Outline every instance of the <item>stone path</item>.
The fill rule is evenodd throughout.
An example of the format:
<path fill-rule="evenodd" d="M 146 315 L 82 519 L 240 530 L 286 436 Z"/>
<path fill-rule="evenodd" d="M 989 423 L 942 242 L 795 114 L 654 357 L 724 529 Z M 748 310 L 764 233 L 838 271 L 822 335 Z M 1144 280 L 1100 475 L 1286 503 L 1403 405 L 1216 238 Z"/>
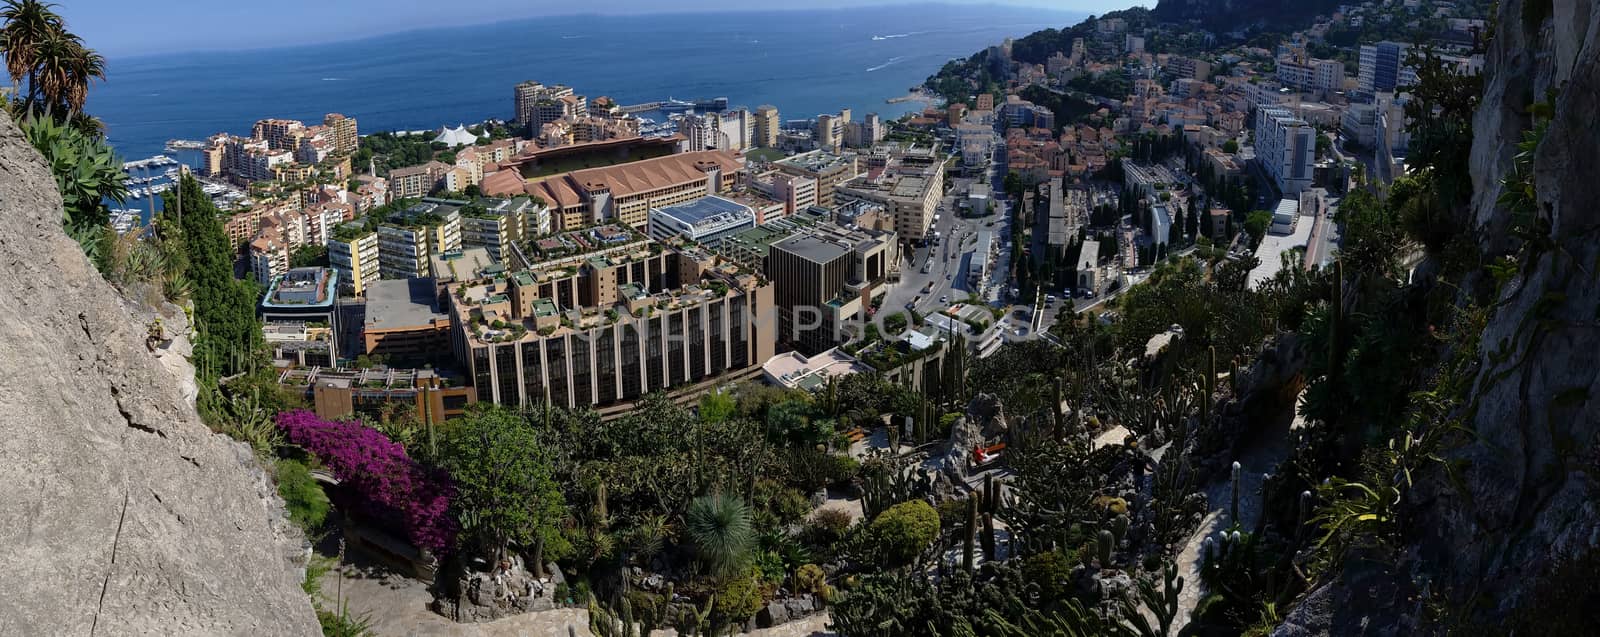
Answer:
<path fill-rule="evenodd" d="M 1210 509 L 1176 558 L 1179 574 L 1185 582 L 1179 597 L 1179 611 L 1174 628 L 1180 630 L 1188 624 L 1191 614 L 1204 596 L 1203 586 L 1200 581 L 1204 540 L 1234 525 L 1229 512 L 1231 504 L 1231 481 L 1225 478 L 1207 486 L 1205 491 Z M 1253 442 L 1237 460 L 1241 466 L 1241 494 L 1238 518 L 1241 528 L 1252 530 L 1261 516 L 1261 490 L 1265 477 L 1289 452 L 1289 430 L 1304 426 L 1304 421 L 1297 408 L 1289 426 L 1266 429 L 1271 434 Z M 1304 398 L 1303 392 L 1297 403 Z"/>

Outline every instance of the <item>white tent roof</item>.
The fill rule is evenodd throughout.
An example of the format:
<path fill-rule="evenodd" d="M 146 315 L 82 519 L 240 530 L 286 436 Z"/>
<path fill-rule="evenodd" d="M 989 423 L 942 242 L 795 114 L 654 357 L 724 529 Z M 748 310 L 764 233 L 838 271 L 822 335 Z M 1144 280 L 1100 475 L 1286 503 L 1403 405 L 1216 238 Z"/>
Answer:
<path fill-rule="evenodd" d="M 441 128 L 440 133 L 433 141 L 436 142 L 442 142 L 451 147 L 469 145 L 473 144 L 477 141 L 477 137 L 466 130 L 464 125 L 458 124 L 456 128 L 451 128 L 445 127 Z"/>

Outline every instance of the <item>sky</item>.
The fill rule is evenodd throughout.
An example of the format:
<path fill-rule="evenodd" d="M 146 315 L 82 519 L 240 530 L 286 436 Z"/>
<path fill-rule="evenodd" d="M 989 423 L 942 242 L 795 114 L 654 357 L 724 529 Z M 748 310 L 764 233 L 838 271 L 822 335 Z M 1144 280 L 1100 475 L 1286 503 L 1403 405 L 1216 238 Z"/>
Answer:
<path fill-rule="evenodd" d="M 266 48 L 341 41 L 424 28 L 468 25 L 531 17 L 586 12 L 629 14 L 694 11 L 773 10 L 804 8 L 844 8 L 866 5 L 907 4 L 906 0 L 645 0 L 608 0 L 600 10 L 583 3 L 559 3 L 546 0 L 323 0 L 161 0 L 151 3 L 122 0 L 56 0 L 69 29 L 108 58 L 197 50 Z M 1155 0 L 941 0 L 945 4 L 1034 6 L 1062 11 L 1101 13 L 1138 4 L 1153 5 Z"/>

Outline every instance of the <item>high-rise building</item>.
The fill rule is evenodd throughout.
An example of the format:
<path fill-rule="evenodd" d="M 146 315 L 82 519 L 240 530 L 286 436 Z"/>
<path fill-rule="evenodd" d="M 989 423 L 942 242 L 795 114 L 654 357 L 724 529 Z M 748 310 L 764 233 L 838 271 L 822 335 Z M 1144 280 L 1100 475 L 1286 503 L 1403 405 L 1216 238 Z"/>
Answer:
<path fill-rule="evenodd" d="M 756 109 L 753 128 L 754 146 L 762 148 L 773 148 L 777 146 L 778 140 L 778 134 L 781 128 L 781 122 L 778 109 L 771 105 L 762 105 Z"/>
<path fill-rule="evenodd" d="M 299 143 L 299 135 L 305 131 L 305 125 L 298 120 L 280 119 L 264 119 L 256 122 L 253 127 L 252 134 L 253 139 L 266 141 L 270 149 L 294 151 Z"/>
<path fill-rule="evenodd" d="M 1415 71 L 1406 65 L 1406 57 L 1411 44 L 1388 41 L 1384 41 L 1371 45 L 1361 45 L 1359 55 L 1359 88 L 1365 92 L 1394 91 L 1396 87 L 1413 84 L 1416 80 Z"/>
<path fill-rule="evenodd" d="M 1276 107 L 1258 108 L 1255 130 L 1255 151 L 1257 159 L 1283 195 L 1296 195 L 1312 185 L 1315 153 L 1315 129 L 1287 109 Z"/>
<path fill-rule="evenodd" d="M 836 116 L 824 114 L 817 117 L 814 134 L 817 149 L 826 150 L 837 150 L 839 140 L 837 135 Z"/>
<path fill-rule="evenodd" d="M 566 118 L 587 116 L 587 99 L 583 96 L 575 94 L 572 88 L 564 85 L 545 85 L 532 81 L 527 81 L 514 86 L 514 104 L 516 121 L 525 127 L 530 137 L 535 137 L 541 134 L 545 125 Z"/>
<path fill-rule="evenodd" d="M 354 153 L 359 147 L 359 135 L 356 119 L 337 113 L 328 113 L 324 119 L 324 126 L 328 129 L 333 147 L 333 152 L 343 154 Z"/>
<path fill-rule="evenodd" d="M 1344 64 L 1336 60 L 1310 59 L 1302 62 L 1287 58 L 1277 60 L 1276 77 L 1281 84 L 1306 92 L 1331 92 L 1343 89 L 1344 77 Z"/>
<path fill-rule="evenodd" d="M 458 207 L 429 201 L 424 201 L 395 214 L 378 226 L 379 250 L 379 264 L 384 278 L 413 278 L 430 276 L 432 255 L 462 250 L 461 217 Z"/>
<path fill-rule="evenodd" d="M 350 223 L 335 228 L 327 243 L 327 249 L 330 266 L 337 272 L 341 292 L 347 294 L 362 295 L 367 287 L 380 278 L 379 241 L 376 230 L 368 230 L 360 223 Z"/>

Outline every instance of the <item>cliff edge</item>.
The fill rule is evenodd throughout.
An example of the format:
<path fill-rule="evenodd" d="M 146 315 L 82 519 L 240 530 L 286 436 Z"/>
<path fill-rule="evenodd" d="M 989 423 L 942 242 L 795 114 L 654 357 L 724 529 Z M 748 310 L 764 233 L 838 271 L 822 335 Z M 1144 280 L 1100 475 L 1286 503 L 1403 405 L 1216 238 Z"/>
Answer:
<path fill-rule="evenodd" d="M 299 587 L 301 538 L 284 518 L 274 487 L 243 445 L 210 432 L 180 393 L 178 377 L 161 366 L 144 345 L 147 328 L 61 229 L 62 201 L 45 163 L 7 116 L 0 115 L 0 292 L 0 481 L 8 492 L 0 501 L 0 570 L 5 573 L 5 594 L 0 596 L 0 635 L 105 634 L 303 635 L 321 633 L 307 595 Z"/>

